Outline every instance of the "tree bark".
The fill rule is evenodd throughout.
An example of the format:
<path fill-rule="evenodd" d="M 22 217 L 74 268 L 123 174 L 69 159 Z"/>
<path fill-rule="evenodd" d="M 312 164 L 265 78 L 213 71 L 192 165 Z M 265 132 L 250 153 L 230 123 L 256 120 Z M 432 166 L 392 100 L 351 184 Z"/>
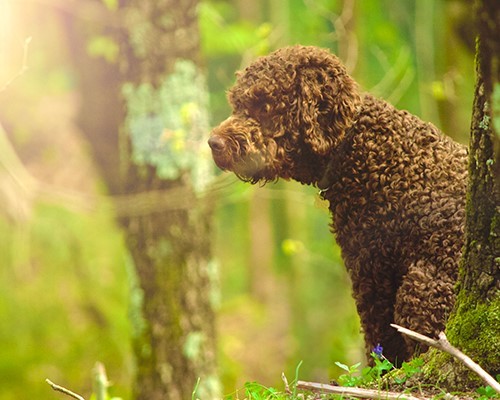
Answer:
<path fill-rule="evenodd" d="M 500 135 L 500 3 L 496 0 L 483 0 L 476 3 L 477 22 L 479 31 L 476 58 L 476 72 L 477 76 L 471 128 L 469 168 L 469 183 L 466 210 L 466 232 L 464 249 L 459 273 L 458 292 L 455 308 L 447 324 L 447 335 L 451 343 L 460 349 L 494 376 L 500 373 L 500 350 L 498 343 L 500 335 Z M 434 354 L 431 364 L 441 377 L 445 371 L 446 384 L 451 388 L 480 386 L 478 379 L 462 366 L 453 361 L 446 355 Z"/>
<path fill-rule="evenodd" d="M 198 197 L 196 178 L 193 173 L 199 164 L 199 146 L 208 128 L 206 104 L 202 95 L 206 91 L 199 67 L 199 34 L 195 0 L 163 1 L 130 0 L 124 9 L 128 35 L 125 44 L 130 44 L 125 61 L 130 68 L 130 82 L 124 87 L 126 116 L 122 127 L 130 146 L 127 160 L 131 160 L 124 180 L 127 193 L 141 193 L 151 191 L 166 191 L 165 201 L 169 203 L 169 192 L 186 200 L 177 208 L 167 207 L 161 212 L 123 217 L 127 243 L 133 258 L 143 295 L 142 311 L 145 321 L 135 338 L 134 347 L 138 363 L 135 392 L 137 399 L 185 399 L 190 397 L 200 377 L 197 395 L 203 398 L 214 398 L 220 394 L 215 368 L 215 348 L 214 315 L 211 302 L 212 297 L 210 257 L 211 206 Z"/>
<path fill-rule="evenodd" d="M 86 23 L 68 27 L 70 43 L 81 80 L 82 108 L 80 123 L 88 139 L 109 191 L 121 195 L 117 216 L 122 227 L 137 279 L 136 288 L 132 290 L 133 347 L 136 359 L 135 398 L 151 400 L 190 399 L 195 388 L 197 398 L 220 398 L 220 388 L 216 368 L 215 316 L 212 303 L 216 297 L 212 283 L 216 274 L 211 261 L 211 201 L 202 195 L 212 164 L 205 138 L 208 130 L 207 90 L 201 70 L 197 8 L 197 0 L 120 0 L 116 6 L 107 1 L 111 27 Z M 88 56 L 86 49 L 89 39 L 101 35 L 105 37 L 108 43 L 119 48 L 117 58 L 111 64 Z"/>

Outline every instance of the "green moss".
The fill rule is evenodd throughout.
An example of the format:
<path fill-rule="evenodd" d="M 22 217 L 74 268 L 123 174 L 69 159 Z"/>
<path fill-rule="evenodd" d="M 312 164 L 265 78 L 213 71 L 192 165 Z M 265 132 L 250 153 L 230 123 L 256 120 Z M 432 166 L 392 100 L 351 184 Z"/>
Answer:
<path fill-rule="evenodd" d="M 474 392 L 476 388 L 484 385 L 482 380 L 462 363 L 447 353 L 441 351 L 436 349 L 431 349 L 424 357 L 425 362 L 419 382 L 421 384 L 427 384 L 445 391 L 452 392 L 461 391 Z"/>
<path fill-rule="evenodd" d="M 500 336 L 500 296 L 496 296 L 492 301 L 485 303 L 478 303 L 476 298 L 472 296 L 468 296 L 462 291 L 459 295 L 457 301 L 458 307 L 449 322 L 447 328 L 447 335 L 451 343 L 456 346 L 470 357 L 486 367 L 490 371 L 497 373 L 500 372 L 500 349 L 497 344 Z"/>
<path fill-rule="evenodd" d="M 435 349 L 430 349 L 428 353 L 426 353 L 425 358 L 425 364 L 423 370 L 424 375 L 426 380 L 435 384 L 438 385 L 444 382 L 446 382 L 449 377 L 450 371 L 449 367 L 452 362 L 452 358 L 449 354 L 439 351 Z"/>
<path fill-rule="evenodd" d="M 485 302 L 478 301 L 480 297 L 462 290 L 459 294 L 457 300 L 457 308 L 449 319 L 446 331 L 448 339 L 452 345 L 456 347 L 484 368 L 492 375 L 500 373 L 500 350 L 497 345 L 500 334 L 500 296 L 496 296 L 493 300 Z M 478 376 L 465 367 L 462 363 L 446 353 L 432 348 L 425 356 L 424 379 L 425 381 L 453 391 L 457 388 L 464 389 L 474 389 L 484 384 Z"/>

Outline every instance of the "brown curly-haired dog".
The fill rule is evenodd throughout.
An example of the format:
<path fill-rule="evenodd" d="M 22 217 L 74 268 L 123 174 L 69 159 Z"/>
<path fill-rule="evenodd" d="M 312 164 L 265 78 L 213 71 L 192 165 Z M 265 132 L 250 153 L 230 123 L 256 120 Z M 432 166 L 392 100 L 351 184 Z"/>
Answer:
<path fill-rule="evenodd" d="M 467 174 L 467 149 L 443 135 L 435 126 L 368 94 L 362 94 L 337 57 L 325 50 L 313 47 L 295 46 L 281 49 L 258 60 L 237 75 L 237 82 L 228 95 L 234 114 L 213 130 L 209 142 L 215 162 L 222 169 L 232 171 L 241 179 L 252 183 L 274 181 L 279 178 L 292 179 L 319 187 L 323 197 L 329 201 L 333 219 L 332 227 L 342 251 L 344 261 L 352 281 L 353 291 L 365 338 L 367 353 L 380 343 L 386 357 L 397 364 L 413 355 L 417 349 L 415 343 L 400 336 L 389 324 L 395 323 L 426 335 L 435 336 L 442 330 L 455 299 L 454 286 L 457 276 L 457 266 L 463 241 L 464 209 Z"/>

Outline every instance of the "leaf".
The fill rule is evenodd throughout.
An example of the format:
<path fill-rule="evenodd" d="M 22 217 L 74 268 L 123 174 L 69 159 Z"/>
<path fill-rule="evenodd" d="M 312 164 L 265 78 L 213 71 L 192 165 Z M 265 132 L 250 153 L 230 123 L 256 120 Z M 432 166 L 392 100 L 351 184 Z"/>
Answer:
<path fill-rule="evenodd" d="M 497 394 L 495 390 L 490 386 L 485 386 L 487 387 L 480 387 L 475 391 L 482 396 L 480 397 L 482 398 L 489 399 L 494 398 Z"/>
<path fill-rule="evenodd" d="M 349 368 L 349 372 L 352 373 L 357 372 L 358 369 L 361 364 L 361 362 L 357 362 L 359 363 L 354 364 L 350 367 Z"/>
<path fill-rule="evenodd" d="M 340 368 L 346 371 L 346 372 L 350 372 L 350 370 L 348 366 L 344 364 L 337 361 L 336 363 L 335 361 L 335 365 L 336 365 Z"/>

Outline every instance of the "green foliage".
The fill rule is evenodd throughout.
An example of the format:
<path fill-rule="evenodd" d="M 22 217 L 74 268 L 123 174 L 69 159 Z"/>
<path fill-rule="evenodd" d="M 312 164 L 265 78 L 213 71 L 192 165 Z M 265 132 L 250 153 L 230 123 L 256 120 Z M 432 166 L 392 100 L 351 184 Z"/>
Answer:
<path fill-rule="evenodd" d="M 359 366 L 360 368 L 361 363 L 357 363 L 351 366 L 349 366 L 339 362 L 335 362 L 336 365 L 346 373 L 340 375 L 337 379 L 340 385 L 348 387 L 365 386 L 380 381 L 380 378 L 388 372 L 394 370 L 394 366 L 385 357 L 372 353 L 371 355 L 374 361 L 375 365 L 371 367 L 367 366 L 360 371 Z M 416 358 L 408 362 L 404 362 L 399 370 L 395 370 L 399 375 L 395 375 L 394 379 L 397 384 L 404 384 L 408 379 L 421 372 L 422 367 L 424 362 L 422 358 Z"/>
<path fill-rule="evenodd" d="M 334 362 L 337 366 L 346 372 L 338 377 L 339 384 L 342 386 L 351 387 L 358 386 L 361 381 L 362 381 L 362 377 L 354 375 L 359 372 L 359 368 L 362 363 L 359 362 L 351 366 L 348 366 L 344 364 L 339 362 Z"/>
<path fill-rule="evenodd" d="M 480 387 L 475 391 L 481 396 L 477 399 L 479 400 L 498 399 L 500 398 L 500 394 L 499 394 L 490 386 L 486 386 L 484 387 Z M 496 378 L 500 383 L 500 375 Z"/>
<path fill-rule="evenodd" d="M 341 386 L 351 387 L 367 385 L 374 382 L 379 381 L 382 376 L 395 367 L 385 358 L 379 358 L 376 354 L 372 353 L 372 355 L 375 365 L 372 367 L 367 366 L 360 371 L 359 368 L 362 363 L 357 363 L 351 366 L 348 366 L 339 362 L 334 362 L 337 366 L 347 372 L 338 377 L 338 381 Z"/>
<path fill-rule="evenodd" d="M 89 215 L 73 213 L 56 206 L 44 204 L 36 208 L 32 221 L 15 235 L 10 223 L 0 217 L 0 272 L 0 314 L 4 323 L 0 335 L 3 350 L 0 365 L 1 400 L 25 398 L 46 398 L 49 389 L 44 382 L 45 377 L 64 383 L 76 392 L 84 392 L 84 384 L 91 381 L 90 375 L 83 372 L 97 360 L 103 361 L 113 373 L 114 389 L 126 395 L 131 377 L 130 364 L 129 325 L 127 319 L 127 282 L 123 267 L 123 243 L 105 207 Z"/>
<path fill-rule="evenodd" d="M 499 398 L 499 396 L 497 392 L 491 387 L 489 386 L 485 386 L 487 387 L 481 387 L 476 390 L 476 392 L 481 396 L 477 399 L 484 400 L 498 398 Z"/>
<path fill-rule="evenodd" d="M 403 374 L 394 377 L 395 382 L 399 384 L 403 384 L 410 378 L 422 372 L 422 368 L 424 364 L 423 358 L 417 357 L 408 362 L 403 362 L 400 370 Z"/>
<path fill-rule="evenodd" d="M 332 22 L 341 11 L 342 2 L 337 0 L 318 0 L 312 1 L 294 0 L 290 0 L 288 11 L 290 15 L 290 20 L 293 21 L 293 26 L 288 33 L 289 36 L 288 41 L 291 43 L 300 43 L 306 45 L 318 45 L 324 47 L 336 48 L 335 43 L 332 43 L 332 33 L 333 31 Z"/>
<path fill-rule="evenodd" d="M 259 55 L 266 54 L 270 49 L 269 37 L 272 32 L 272 26 L 268 23 L 257 24 L 244 19 L 236 19 L 235 10 L 229 3 L 204 1 L 200 3 L 199 10 L 202 45 L 204 53 L 213 56 L 224 54 L 230 54 L 239 55 L 251 49 L 254 54 Z"/>
<path fill-rule="evenodd" d="M 252 400 L 264 400 L 279 399 L 279 393 L 276 389 L 271 387 L 267 387 L 256 382 L 247 382 L 245 385 L 245 393 L 248 398 Z"/>
<path fill-rule="evenodd" d="M 299 378 L 299 372 L 303 362 L 300 360 L 295 369 L 295 375 L 294 380 L 290 386 L 292 386 L 292 391 L 288 385 L 287 380 L 282 375 L 282 380 L 286 382 L 286 390 L 283 392 L 271 387 L 266 387 L 266 386 L 256 382 L 246 382 L 244 385 L 245 399 L 254 400 L 269 400 L 273 399 L 275 400 L 284 399 L 293 400 L 301 398 L 297 393 L 296 384 Z M 237 392 L 224 397 L 224 400 L 228 400 L 239 399 L 239 391 L 235 391 Z"/>
<path fill-rule="evenodd" d="M 385 0 L 370 1 L 358 11 L 357 19 L 360 27 L 356 30 L 359 36 L 360 56 L 354 74 L 363 87 L 401 107 L 406 108 L 415 113 L 419 114 L 419 94 L 417 90 L 416 69 L 416 64 L 414 52 L 410 51 L 411 41 L 410 36 L 415 24 L 410 20 L 413 18 L 414 8 L 410 3 L 404 6 L 400 3 L 390 3 Z"/>

